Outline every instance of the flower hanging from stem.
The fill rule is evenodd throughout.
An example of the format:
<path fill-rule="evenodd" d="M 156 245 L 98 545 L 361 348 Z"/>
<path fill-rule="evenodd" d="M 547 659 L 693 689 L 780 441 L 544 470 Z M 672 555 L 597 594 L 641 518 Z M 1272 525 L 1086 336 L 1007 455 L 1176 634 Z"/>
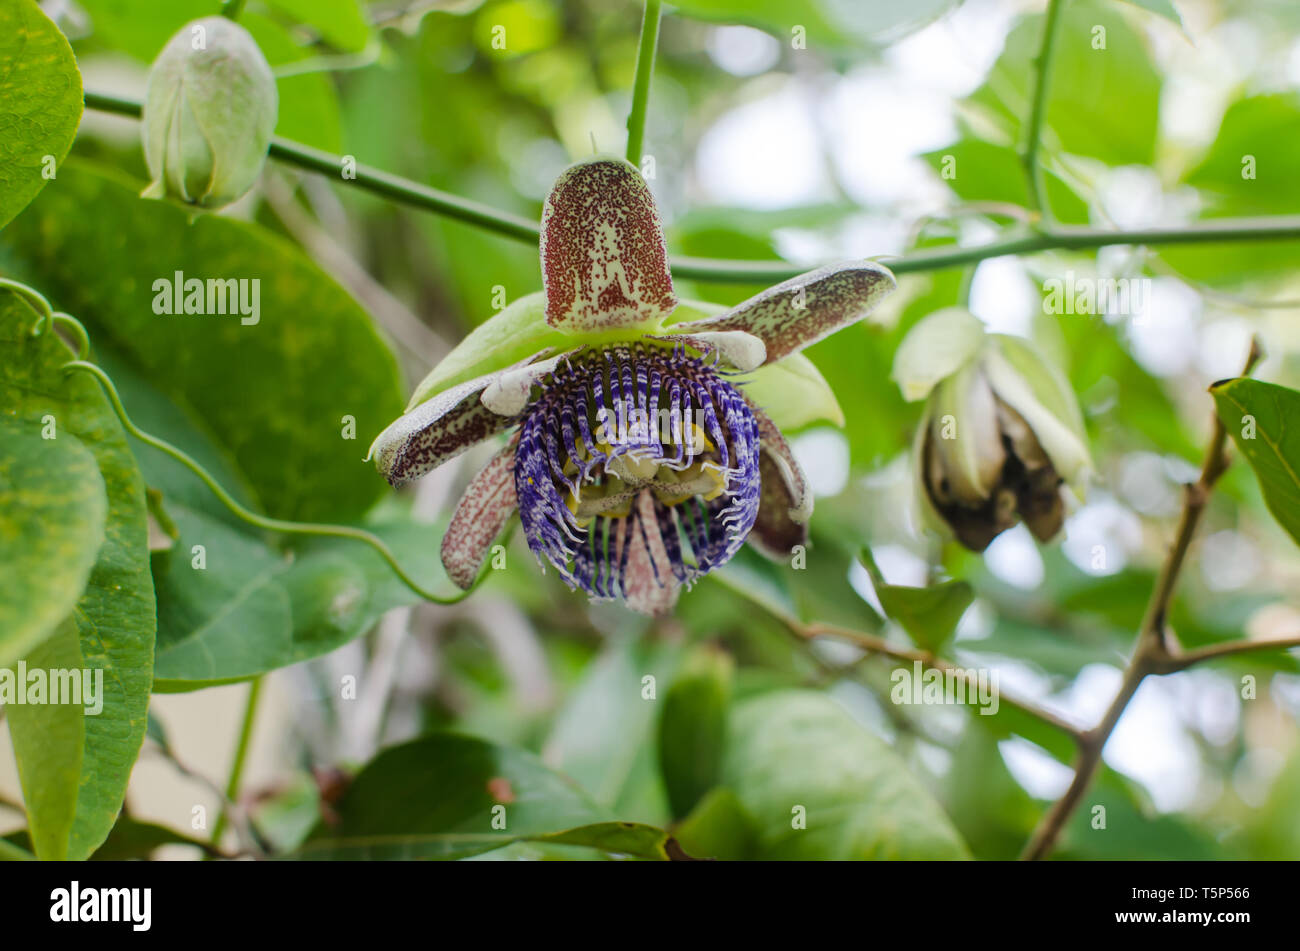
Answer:
<path fill-rule="evenodd" d="M 774 417 L 796 426 L 820 417 L 843 420 L 826 383 L 799 350 L 864 317 L 895 285 L 891 273 L 870 261 L 826 267 L 784 282 L 728 310 L 678 301 L 669 271 L 666 243 L 649 188 L 635 167 L 617 158 L 598 157 L 569 167 L 553 187 L 543 212 L 540 249 L 544 291 L 521 299 L 476 329 L 418 387 L 407 412 L 379 435 L 370 451 L 379 469 L 394 486 L 413 480 L 495 433 L 513 429 L 508 442 L 471 482 L 453 514 L 440 553 L 451 578 L 464 588 L 472 585 L 497 537 L 517 510 L 530 549 L 569 585 L 596 600 L 619 600 L 646 614 L 669 612 L 681 589 L 729 560 L 747 540 L 778 559 L 806 542 L 812 495 Z"/>

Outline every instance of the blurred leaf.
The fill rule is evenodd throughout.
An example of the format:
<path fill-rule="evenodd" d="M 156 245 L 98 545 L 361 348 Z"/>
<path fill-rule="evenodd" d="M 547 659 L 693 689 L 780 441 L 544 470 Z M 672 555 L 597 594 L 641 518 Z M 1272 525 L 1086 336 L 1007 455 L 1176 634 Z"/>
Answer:
<path fill-rule="evenodd" d="M 1046 114 L 1045 143 L 1049 149 L 1097 158 L 1111 165 L 1146 164 L 1153 162 L 1161 83 L 1143 34 L 1128 22 L 1114 3 L 1091 0 L 1072 0 L 1061 11 Z M 1040 13 L 1020 18 L 985 83 L 967 100 L 990 111 L 1002 127 L 1008 142 L 1020 143 L 1037 70 L 1034 62 L 1039 52 L 1045 20 Z"/>
<path fill-rule="evenodd" d="M 1240 378 L 1215 384 L 1211 389 L 1220 420 L 1259 478 L 1269 510 L 1281 526 L 1300 545 L 1300 432 L 1292 424 L 1300 415 L 1300 393 L 1284 387 L 1246 378 Z"/>
<path fill-rule="evenodd" d="M 35 429 L 19 428 L 0 418 L 0 667 L 10 666 L 46 638 L 72 610 L 81 595 L 103 541 L 107 505 L 104 486 L 95 457 L 72 433 L 58 432 L 55 419 L 55 437 L 46 439 Z"/>
<path fill-rule="evenodd" d="M 207 423 L 253 485 L 268 514 L 289 519 L 345 519 L 359 514 L 388 489 L 361 457 L 368 440 L 401 412 L 402 400 L 394 359 L 361 306 L 301 253 L 255 225 L 209 214 L 190 222 L 186 211 L 164 202 L 138 200 L 135 189 L 79 163 L 68 163 L 58 182 L 4 233 L 8 249 L 24 271 L 38 275 L 37 283 L 109 341 L 163 392 L 192 408 Z M 153 312 L 155 297 L 168 295 L 179 271 L 185 279 L 258 281 L 259 321 L 246 325 L 241 315 L 164 315 Z M 355 418 L 356 440 L 343 440 L 344 416 Z"/>
<path fill-rule="evenodd" d="M 733 709 L 722 783 L 733 790 L 759 827 L 758 857 L 766 859 L 950 859 L 969 857 L 966 847 L 937 803 L 882 741 L 858 725 L 833 698 L 812 691 L 780 691 L 741 702 Z M 806 828 L 797 827 L 801 815 L 806 818 Z"/>
<path fill-rule="evenodd" d="M 1016 858 L 1039 820 L 1041 808 L 1025 790 L 1020 787 L 1007 768 L 996 740 L 984 727 L 979 716 L 970 720 L 955 748 L 953 760 L 945 779 L 944 804 L 954 823 L 977 858 L 983 860 L 1008 860 Z"/>
<path fill-rule="evenodd" d="M 730 861 L 751 860 L 757 843 L 757 832 L 754 823 L 733 791 L 722 787 L 717 787 L 705 795 L 690 814 L 674 829 L 675 837 L 687 853 L 699 859 L 716 859 Z"/>
<path fill-rule="evenodd" d="M 1126 0 L 1130 3 L 1149 11 L 1170 21 L 1181 28 L 1183 25 L 1181 17 L 1171 0 Z"/>
<path fill-rule="evenodd" d="M 123 813 L 115 824 L 107 839 L 90 857 L 92 861 L 117 861 L 149 859 L 158 848 L 167 845 L 181 845 L 195 847 L 205 854 L 214 854 L 212 844 L 192 838 L 160 825 L 136 820 Z"/>
<path fill-rule="evenodd" d="M 1119 774 L 1103 766 L 1085 794 L 1079 807 L 1064 828 L 1060 844 L 1052 857 L 1056 859 L 1126 861 L 1159 859 L 1169 861 L 1209 861 L 1235 858 L 1230 849 L 1216 841 L 1211 833 L 1179 816 L 1157 814 L 1134 784 Z"/>
<path fill-rule="evenodd" d="M 158 636 L 154 689 L 161 692 L 185 691 L 248 678 L 324 654 L 366 632 L 386 610 L 419 601 L 371 548 L 351 539 L 322 539 L 301 543 L 291 558 L 272 549 L 258 538 L 177 504 L 170 509 L 181 535 L 171 549 L 153 555 L 153 569 L 158 592 Z M 451 590 L 437 554 L 438 528 L 399 517 L 367 523 L 363 526 L 382 537 L 405 569 L 427 586 Z M 194 548 L 202 544 L 202 569 Z"/>
<path fill-rule="evenodd" d="M 716 785 L 722 762 L 734 663 L 729 655 L 715 648 L 703 647 L 690 654 L 664 698 L 658 729 L 658 757 L 673 817 L 680 818 L 690 812 L 704 795 Z"/>
<path fill-rule="evenodd" d="M 808 47 L 841 46 L 851 42 L 886 43 L 900 38 L 932 22 L 957 4 L 960 0 L 917 0 L 903 5 L 891 0 L 680 0 L 673 4 L 682 14 L 706 20 L 747 24 L 764 29 L 787 43 L 792 39 L 792 29 L 803 27 L 806 31 Z"/>
<path fill-rule="evenodd" d="M 1271 94 L 1242 99 L 1232 104 L 1225 112 L 1217 138 L 1199 164 L 1188 172 L 1183 181 L 1211 193 L 1218 213 L 1236 215 L 1293 213 L 1300 210 L 1300 182 L 1294 172 L 1300 165 L 1300 144 L 1295 131 L 1300 128 L 1300 94 Z"/>
<path fill-rule="evenodd" d="M 103 842 L 114 822 L 145 733 L 155 636 L 155 600 L 148 562 L 144 486 L 122 430 L 97 382 L 85 375 L 67 375 L 62 368 L 72 355 L 54 332 L 31 336 L 37 316 L 26 304 L 9 294 L 0 299 L 0 402 L 14 423 L 36 430 L 52 415 L 60 433 L 73 436 L 95 455 L 108 504 L 104 538 L 84 591 L 57 646 L 59 666 L 90 672 L 103 683 L 98 696 L 103 710 L 89 717 L 76 705 L 12 706 L 7 713 L 28 804 L 51 797 L 59 816 L 36 838 L 45 856 L 84 859 Z M 66 796 L 75 796 L 75 815 L 67 828 Z"/>
<path fill-rule="evenodd" d="M 816 366 L 800 352 L 788 356 L 775 363 L 766 365 L 738 381 L 743 384 L 745 395 L 766 412 L 780 430 L 787 434 L 815 422 L 826 421 L 834 425 L 844 426 L 845 418 L 834 392 Z"/>
<path fill-rule="evenodd" d="M 998 145 L 972 137 L 965 137 L 947 146 L 921 155 L 963 202 L 1000 203 L 1025 208 L 1029 206 L 1029 194 L 1024 167 L 1016 151 L 1012 147 Z M 1068 224 L 1086 224 L 1090 221 L 1088 204 L 1057 176 L 1049 172 L 1045 176 L 1048 203 L 1057 221 Z"/>
<path fill-rule="evenodd" d="M 309 25 L 319 31 L 321 37 L 337 48 L 348 51 L 361 51 L 370 38 L 370 28 L 365 18 L 362 6 L 357 0 L 265 0 L 271 8 L 288 14 L 298 22 Z"/>
<path fill-rule="evenodd" d="M 81 78 L 73 53 L 61 31 L 46 16 L 33 0 L 12 0 L 0 7 L 0 62 L 6 64 L 0 74 L 0 186 L 0 229 L 9 223 L 54 176 L 55 167 L 63 161 L 76 134 L 82 110 Z"/>
<path fill-rule="evenodd" d="M 920 648 L 938 653 L 952 637 L 961 618 L 974 600 L 974 591 L 966 581 L 952 579 L 922 588 L 893 585 L 882 585 L 875 589 L 887 616 L 898 622 Z"/>
<path fill-rule="evenodd" d="M 382 751 L 355 779 L 337 806 L 338 824 L 332 827 L 321 825 L 295 856 L 310 859 L 455 859 L 479 854 L 522 840 L 548 839 L 559 844 L 582 845 L 646 857 L 662 857 L 663 832 L 642 825 L 606 822 L 603 812 L 570 780 L 550 770 L 529 753 L 454 734 L 436 734 Z"/>
<path fill-rule="evenodd" d="M 653 732 L 659 705 L 658 691 L 670 683 L 679 662 L 680 648 L 665 645 L 618 642 L 610 645 L 586 670 L 577 687 L 561 709 L 542 748 L 544 762 L 572 777 L 602 808 L 617 809 L 629 796 L 640 801 L 636 812 L 619 814 L 644 821 L 666 813 L 664 794 L 654 766 Z M 654 790 L 636 790 L 632 785 L 645 780 L 654 783 Z M 655 680 L 655 694 L 647 697 L 646 677 Z M 652 768 L 644 770 L 644 760 Z"/>

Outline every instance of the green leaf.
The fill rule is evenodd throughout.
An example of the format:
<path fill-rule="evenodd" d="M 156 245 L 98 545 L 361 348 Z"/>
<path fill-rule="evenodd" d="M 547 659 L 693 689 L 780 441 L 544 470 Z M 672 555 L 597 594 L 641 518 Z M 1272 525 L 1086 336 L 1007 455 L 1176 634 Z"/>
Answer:
<path fill-rule="evenodd" d="M 950 580 L 926 587 L 883 585 L 877 587 L 876 592 L 887 615 L 899 623 L 918 646 L 932 652 L 938 652 L 950 641 L 961 618 L 974 600 L 974 590 L 966 581 Z"/>
<path fill-rule="evenodd" d="M 436 734 L 383 751 L 359 774 L 337 805 L 338 821 L 333 827 L 321 825 L 295 856 L 310 859 L 455 859 L 481 854 L 522 840 L 538 840 L 662 858 L 663 832 L 631 823 L 612 823 L 572 781 L 547 768 L 533 754 L 454 734 Z"/>
<path fill-rule="evenodd" d="M 107 505 L 103 483 L 95 457 L 71 433 L 58 434 L 56 420 L 53 439 L 44 439 L 38 431 L 23 430 L 0 420 L 0 667 L 11 665 L 46 638 L 71 611 L 83 590 L 103 540 Z"/>
<path fill-rule="evenodd" d="M 84 859 L 105 839 L 122 805 L 126 786 L 145 734 L 155 635 L 155 600 L 147 553 L 147 518 L 143 483 L 123 432 L 97 382 L 84 374 L 67 375 L 62 368 L 72 355 L 54 332 L 31 336 L 37 315 L 24 303 L 12 297 L 0 300 L 0 403 L 14 422 L 38 429 L 46 416 L 53 416 L 58 432 L 74 436 L 95 455 L 108 504 L 104 540 L 84 591 L 73 612 L 81 661 L 71 664 L 102 677 L 102 712 L 82 717 L 81 707 L 47 706 L 29 709 L 35 720 L 9 718 L 16 749 L 41 749 L 42 764 L 80 764 L 74 818 L 68 835 L 63 836 L 64 812 L 48 828 L 46 854 L 63 854 L 72 859 Z M 26 783 L 68 791 L 62 771 L 55 777 L 21 759 Z M 62 720 L 70 711 L 82 719 L 82 742 Z M 60 654 L 75 661 L 70 642 Z"/>
<path fill-rule="evenodd" d="M 69 858 L 70 840 L 76 818 L 78 794 L 86 736 L 83 709 L 74 705 L 48 703 L 37 705 L 15 704 L 5 706 L 27 815 L 32 846 L 37 856 L 46 860 L 64 860 Z M 70 616 L 54 633 L 27 656 L 25 671 L 79 670 L 84 667 L 75 620 Z M 27 686 L 19 681 L 16 687 L 21 690 Z"/>
<path fill-rule="evenodd" d="M 1093 157 L 1112 165 L 1151 164 L 1154 156 L 1161 82 L 1143 34 L 1125 18 L 1114 3 L 1076 0 L 1063 4 L 1049 90 L 1044 141 L 1049 150 Z M 1022 141 L 1024 117 L 1028 115 L 1044 21 L 1041 13 L 1019 19 L 986 82 L 966 102 L 985 111 L 1003 133 L 1008 146 Z"/>
<path fill-rule="evenodd" d="M 357 0 L 266 0 L 270 7 L 290 15 L 299 22 L 312 26 L 318 30 L 322 38 L 340 49 L 353 52 L 363 50 L 370 37 L 370 29 Z"/>
<path fill-rule="evenodd" d="M 967 136 L 950 145 L 919 156 L 940 174 L 944 182 L 965 202 L 1002 203 L 1025 208 L 1029 203 L 1029 194 L 1024 167 L 1016 150 L 1009 145 L 1000 145 Z M 1055 218 L 1064 224 L 1089 224 L 1088 203 L 1058 176 L 1049 172 L 1045 176 L 1047 201 Z"/>
<path fill-rule="evenodd" d="M 0 6 L 0 60 L 5 66 L 0 72 L 0 229 L 9 223 L 51 179 L 55 168 L 65 157 L 75 136 L 83 107 L 81 77 L 70 46 L 60 30 L 49 20 L 33 0 L 10 0 Z"/>
<path fill-rule="evenodd" d="M 737 704 L 732 713 L 722 784 L 732 789 L 758 825 L 759 859 L 952 859 L 969 857 L 966 846 L 936 801 L 884 742 L 857 724 L 834 699 L 818 692 L 794 690 L 768 693 Z M 796 828 L 802 815 L 806 828 Z"/>
<path fill-rule="evenodd" d="M 1280 525 L 1300 545 L 1300 432 L 1293 424 L 1300 415 L 1300 392 L 1284 387 L 1247 378 L 1240 378 L 1215 384 L 1210 391 L 1215 401 L 1219 419 L 1257 475 L 1269 510 Z"/>
<path fill-rule="evenodd" d="M 667 818 L 665 795 L 658 781 L 653 740 L 658 701 L 646 693 L 644 677 L 653 676 L 657 685 L 670 682 L 679 661 L 679 647 L 654 644 L 636 645 L 616 641 L 585 669 L 583 676 L 557 716 L 542 748 L 546 763 L 573 778 L 601 807 L 618 810 L 623 817 L 651 821 Z"/>
<path fill-rule="evenodd" d="M 837 426 L 844 426 L 845 417 L 833 391 L 816 365 L 801 352 L 764 366 L 742 378 L 745 394 L 767 413 L 782 432 L 788 433 L 815 422 L 825 420 Z"/>
<path fill-rule="evenodd" d="M 734 663 L 730 655 L 713 648 L 701 648 L 688 657 L 682 670 L 665 696 L 658 726 L 658 757 L 673 817 L 681 818 L 690 812 L 707 792 L 715 786 L 721 769 Z"/>
<path fill-rule="evenodd" d="M 90 858 L 95 861 L 120 861 L 149 859 L 158 848 L 167 845 L 181 845 L 195 847 L 205 854 L 211 854 L 215 851 L 211 844 L 189 837 L 169 828 L 157 824 L 139 821 L 123 813 L 104 842 Z"/>
<path fill-rule="evenodd" d="M 362 514 L 387 488 L 362 461 L 365 444 L 401 411 L 401 389 L 393 357 L 361 306 L 299 251 L 256 225 L 210 214 L 191 223 L 185 211 L 167 203 L 138 200 L 138 186 L 128 186 L 83 164 L 69 162 L 56 189 L 50 189 L 4 233 L 8 249 L 23 271 L 93 328 L 161 390 L 204 420 L 249 480 L 268 515 L 300 520 L 342 520 Z M 154 299 L 164 297 L 177 271 L 187 280 L 258 280 L 260 319 L 238 315 L 155 314 Z M 356 440 L 343 439 L 344 417 L 355 419 Z"/>
<path fill-rule="evenodd" d="M 674 830 L 675 837 L 685 851 L 696 858 L 741 861 L 753 858 L 757 845 L 757 827 L 734 792 L 728 788 L 717 787 L 704 796 L 690 813 Z"/>
<path fill-rule="evenodd" d="M 171 548 L 153 555 L 153 570 L 158 593 L 158 635 L 154 690 L 161 692 L 186 691 L 245 679 L 324 654 L 365 633 L 388 609 L 416 602 L 419 598 L 399 581 L 385 562 L 371 548 L 349 538 L 305 541 L 290 556 L 272 549 L 259 537 L 176 503 L 168 508 L 181 534 Z M 364 526 L 385 540 L 403 566 L 427 586 L 452 590 L 436 552 L 440 527 L 391 516 Z"/>
<path fill-rule="evenodd" d="M 1225 112 L 1218 135 L 1204 158 L 1184 177 L 1184 181 L 1208 192 L 1217 213 L 1235 215 L 1295 213 L 1300 210 L 1300 184 L 1294 170 L 1300 166 L 1300 144 L 1294 131 L 1300 127 L 1300 95 L 1292 93 L 1255 96 L 1234 102 Z"/>
<path fill-rule="evenodd" d="M 1181 28 L 1184 26 L 1180 15 L 1171 0 L 1126 0 L 1130 3 L 1164 18 Z"/>

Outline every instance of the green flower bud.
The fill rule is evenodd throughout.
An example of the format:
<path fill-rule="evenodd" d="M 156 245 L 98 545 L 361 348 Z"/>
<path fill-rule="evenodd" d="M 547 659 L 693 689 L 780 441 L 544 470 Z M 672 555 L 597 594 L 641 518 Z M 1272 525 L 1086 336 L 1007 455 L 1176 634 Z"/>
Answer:
<path fill-rule="evenodd" d="M 1037 539 L 1046 543 L 1060 531 L 1064 520 L 1063 483 L 1080 491 L 1092 468 L 1077 400 L 1064 377 L 1025 340 L 1013 336 L 973 334 L 975 318 L 960 309 L 948 309 L 921 320 L 899 347 L 893 375 L 907 397 L 928 399 L 914 447 L 914 460 L 923 514 L 949 528 L 965 547 L 982 552 L 997 535 L 1023 520 Z M 932 352 L 934 363 L 924 360 Z"/>
<path fill-rule="evenodd" d="M 238 199 L 251 188 L 261 171 L 277 118 L 278 96 L 272 71 L 252 36 L 245 29 L 225 17 L 211 16 L 186 24 L 167 42 L 150 71 L 142 119 L 143 147 L 152 182 L 142 195 L 152 198 L 170 196 L 208 208 L 217 208 Z"/>

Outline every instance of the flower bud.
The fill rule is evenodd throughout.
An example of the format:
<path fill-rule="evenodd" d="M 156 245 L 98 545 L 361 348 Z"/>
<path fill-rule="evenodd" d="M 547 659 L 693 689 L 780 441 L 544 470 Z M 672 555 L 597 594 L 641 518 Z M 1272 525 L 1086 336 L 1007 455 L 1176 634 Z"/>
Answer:
<path fill-rule="evenodd" d="M 965 547 L 982 552 L 998 534 L 1023 520 L 1034 536 L 1045 543 L 1058 533 L 1065 519 L 1061 484 L 1081 488 L 1091 467 L 1080 411 L 1067 381 L 1027 341 L 1016 337 L 972 333 L 976 319 L 967 312 L 953 309 L 931 315 L 917 325 L 900 346 L 893 373 L 908 398 L 928 398 L 913 452 L 923 511 L 945 524 Z M 929 350 L 948 373 L 939 377 L 923 357 Z"/>
<path fill-rule="evenodd" d="M 168 196 L 208 208 L 217 208 L 238 199 L 251 188 L 261 171 L 277 118 L 278 96 L 272 71 L 252 36 L 245 29 L 225 17 L 211 16 L 188 23 L 169 40 L 151 67 L 142 118 L 143 147 L 152 182 L 142 195 L 152 198 Z"/>

